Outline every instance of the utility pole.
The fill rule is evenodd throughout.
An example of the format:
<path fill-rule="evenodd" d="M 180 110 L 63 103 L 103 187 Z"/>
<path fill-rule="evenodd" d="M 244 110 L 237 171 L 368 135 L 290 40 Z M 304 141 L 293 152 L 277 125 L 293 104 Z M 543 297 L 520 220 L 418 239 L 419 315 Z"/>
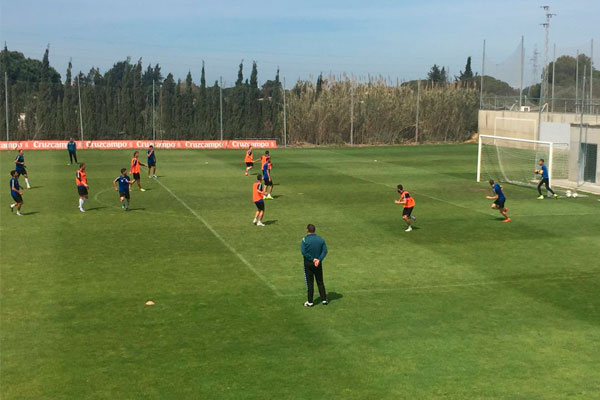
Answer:
<path fill-rule="evenodd" d="M 554 105 L 555 75 L 556 55 L 556 44 L 554 44 L 553 47 L 553 60 L 552 75 L 552 79 L 551 100 L 551 111 L 554 112 Z"/>
<path fill-rule="evenodd" d="M 81 99 L 80 82 L 80 76 L 78 75 L 77 77 L 78 93 L 79 110 L 80 128 L 81 141 L 85 140 L 84 139 L 83 125 L 82 114 L 82 103 Z"/>
<path fill-rule="evenodd" d="M 539 53 L 537 49 L 537 45 L 538 44 L 534 45 L 534 49 L 532 57 L 530 60 L 532 63 L 533 83 L 537 82 L 539 78 L 538 73 L 538 61 Z M 528 91 L 528 96 L 531 97 L 530 95 L 531 95 L 530 91 L 532 85 L 530 85 Z"/>
<path fill-rule="evenodd" d="M 223 140 L 223 105 L 222 86 L 223 86 L 222 75 L 220 78 L 220 89 L 219 93 L 220 97 L 219 96 L 220 106 L 220 137 L 221 143 Z"/>
<path fill-rule="evenodd" d="M 485 58 L 486 40 L 484 39 L 483 43 L 482 64 L 482 69 L 480 81 L 480 110 L 482 109 L 483 105 L 483 80 L 485 72 Z"/>
<path fill-rule="evenodd" d="M 284 76 L 283 83 L 283 123 L 284 143 L 284 147 L 287 147 L 287 123 L 286 104 L 286 92 L 285 94 L 286 88 L 286 81 Z"/>
<path fill-rule="evenodd" d="M 418 80 L 417 83 L 417 98 L 416 113 L 415 134 L 415 143 L 418 144 L 419 142 L 419 121 L 420 101 L 420 80 Z"/>
<path fill-rule="evenodd" d="M 524 48 L 524 36 L 522 36 L 521 39 L 521 56 L 520 77 L 519 107 L 519 111 L 521 110 L 523 103 L 522 105 L 523 90 L 524 70 L 524 55 L 525 57 Z"/>
<path fill-rule="evenodd" d="M 4 85 L 5 91 L 5 103 L 6 123 L 6 137 L 7 143 L 9 140 L 9 119 L 8 98 L 8 86 L 7 71 L 5 71 L 5 77 L 4 75 L 5 81 L 5 87 Z"/>
<path fill-rule="evenodd" d="M 594 57 L 593 53 L 594 47 L 594 42 L 592 37 L 591 42 L 590 65 L 590 97 L 589 95 L 590 101 L 589 100 L 590 108 L 590 114 L 593 114 L 593 57 Z"/>
<path fill-rule="evenodd" d="M 573 112 L 577 113 L 578 111 L 578 105 L 579 101 L 578 97 L 579 89 L 578 85 L 579 75 L 579 50 L 577 50 L 576 57 L 576 70 L 575 99 L 575 111 Z"/>
<path fill-rule="evenodd" d="M 546 15 L 546 22 L 541 24 L 545 29 L 545 54 L 543 71 L 542 76 L 542 82 L 540 94 L 539 109 L 538 114 L 537 137 L 539 141 L 541 128 L 542 111 L 547 94 L 548 67 L 549 49 L 549 34 L 550 20 L 555 14 L 550 13 L 550 6 L 540 6 L 545 11 Z"/>
<path fill-rule="evenodd" d="M 354 115 L 354 83 L 352 80 L 351 85 L 351 90 L 350 88 L 351 93 L 351 97 L 350 116 L 350 145 L 353 146 L 353 141 Z"/>
<path fill-rule="evenodd" d="M 152 132 L 153 142 L 157 141 L 156 140 L 155 120 L 155 82 L 153 79 L 152 86 Z"/>

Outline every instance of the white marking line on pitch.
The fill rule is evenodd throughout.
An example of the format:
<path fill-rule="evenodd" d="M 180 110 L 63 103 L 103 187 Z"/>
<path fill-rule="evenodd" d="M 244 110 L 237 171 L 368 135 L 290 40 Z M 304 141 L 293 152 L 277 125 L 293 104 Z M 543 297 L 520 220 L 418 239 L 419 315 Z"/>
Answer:
<path fill-rule="evenodd" d="M 361 289 L 351 289 L 346 291 L 335 288 L 345 294 L 359 294 L 364 293 L 368 294 L 377 293 L 387 293 L 412 291 L 427 290 L 443 289 L 467 287 L 482 287 L 495 285 L 528 283 L 546 281 L 562 281 L 566 280 L 590 278 L 599 275 L 591 273 L 592 274 L 578 275 L 561 276 L 542 278 L 537 278 L 496 281 L 464 283 L 439 285 L 416 286 L 408 287 Z M 297 295 L 291 294 L 283 294 L 282 297 L 291 297 Z"/>
<path fill-rule="evenodd" d="M 282 295 L 278 289 L 248 261 L 219 234 L 210 224 L 170 189 L 159 180 L 156 181 L 166 190 L 189 211 L 223 244 L 227 249 L 235 255 L 262 281 L 273 291 L 276 296 L 282 297 Z"/>

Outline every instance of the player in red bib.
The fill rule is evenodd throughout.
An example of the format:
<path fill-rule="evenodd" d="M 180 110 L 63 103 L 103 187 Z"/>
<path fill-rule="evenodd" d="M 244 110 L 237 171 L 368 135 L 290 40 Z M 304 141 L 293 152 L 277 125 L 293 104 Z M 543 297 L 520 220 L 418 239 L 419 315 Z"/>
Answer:
<path fill-rule="evenodd" d="M 136 181 L 139 188 L 143 193 L 146 190 L 142 188 L 141 181 L 140 170 L 140 166 L 144 166 L 145 167 L 146 165 L 140 162 L 139 159 L 139 151 L 135 151 L 132 158 L 130 172 L 132 173 L 135 183 Z"/>
<path fill-rule="evenodd" d="M 399 194 L 399 199 L 394 201 L 396 202 L 394 203 L 403 205 L 402 219 L 406 222 L 407 226 L 406 232 L 412 231 L 411 220 L 416 220 L 416 217 L 411 215 L 415 205 L 416 204 L 414 199 L 407 191 L 403 190 L 403 185 L 400 184 L 396 187 Z"/>
<path fill-rule="evenodd" d="M 255 160 L 253 158 L 253 146 L 249 146 L 249 147 L 245 154 L 245 165 L 246 163 L 245 175 L 248 176 L 248 171 L 253 168 Z"/>

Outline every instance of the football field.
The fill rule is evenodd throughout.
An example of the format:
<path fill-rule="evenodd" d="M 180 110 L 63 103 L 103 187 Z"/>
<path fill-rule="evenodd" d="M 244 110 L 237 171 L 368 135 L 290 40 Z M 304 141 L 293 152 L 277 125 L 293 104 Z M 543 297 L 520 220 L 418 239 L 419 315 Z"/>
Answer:
<path fill-rule="evenodd" d="M 500 214 L 490 209 L 490 184 L 475 182 L 476 145 L 427 145 L 402 147 L 271 149 L 275 200 L 266 200 L 265 227 L 253 226 L 252 176 L 244 176 L 244 150 L 156 151 L 158 180 L 141 179 L 146 192 L 132 188 L 130 212 L 123 211 L 112 185 L 121 167 L 128 167 L 132 151 L 80 151 L 78 157 L 87 164 L 90 194 L 85 215 L 77 210 L 76 167 L 67 165 L 67 151 L 29 151 L 24 155 L 33 189 L 24 191 L 23 218 L 11 214 L 8 180 L 16 152 L 1 153 L 4 185 L 1 196 L 1 398 L 6 399 L 44 398 L 95 399 L 213 399 L 403 399 L 600 399 L 600 203 L 595 196 L 538 201 L 536 189 L 504 185 L 511 223 L 502 223 Z M 300 243 L 309 222 L 326 241 L 330 252 L 324 262 L 325 283 L 332 303 L 304 309 L 305 291 Z M 403 184 L 415 199 L 416 230 L 406 233 L 401 206 L 395 204 L 397 184 Z"/>

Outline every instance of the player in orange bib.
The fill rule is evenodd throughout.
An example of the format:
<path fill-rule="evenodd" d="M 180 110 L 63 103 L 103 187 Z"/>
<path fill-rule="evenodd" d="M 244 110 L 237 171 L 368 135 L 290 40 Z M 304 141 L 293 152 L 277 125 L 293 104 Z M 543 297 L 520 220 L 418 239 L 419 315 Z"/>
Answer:
<path fill-rule="evenodd" d="M 142 188 L 141 182 L 140 167 L 140 166 L 144 166 L 145 167 L 146 165 L 140 162 L 139 159 L 139 151 L 135 151 L 132 158 L 130 171 L 132 174 L 135 181 L 136 181 L 140 191 L 144 192 L 146 190 Z"/>
<path fill-rule="evenodd" d="M 85 170 L 85 163 L 80 163 L 80 167 L 76 173 L 76 184 L 78 191 L 79 197 L 79 209 L 82 213 L 86 211 L 82 208 L 84 204 L 88 198 L 88 190 L 89 186 L 87 182 L 87 178 Z"/>
<path fill-rule="evenodd" d="M 253 146 L 249 146 L 248 150 L 246 151 L 245 158 L 245 162 L 246 166 L 245 175 L 248 176 L 248 171 L 252 168 L 253 168 L 255 160 L 253 158 Z"/>
<path fill-rule="evenodd" d="M 265 207 L 263 197 L 264 199 L 265 191 L 262 181 L 263 178 L 261 174 L 257 174 L 257 181 L 253 185 L 253 191 L 252 189 L 253 197 L 253 201 L 257 208 L 253 222 L 255 224 L 258 226 L 266 226 L 262 222 L 262 217 L 263 219 Z"/>
<path fill-rule="evenodd" d="M 260 159 L 261 163 L 261 171 L 264 170 L 264 166 L 270 161 L 270 155 L 268 149 Z"/>
<path fill-rule="evenodd" d="M 403 219 L 406 223 L 408 227 L 405 231 L 408 232 L 412 231 L 411 220 L 416 220 L 416 217 L 411 215 L 414 207 L 416 203 L 414 199 L 407 191 L 403 190 L 403 185 L 400 184 L 396 187 L 399 194 L 399 199 L 394 201 L 397 204 L 401 204 L 404 206 L 402 216 Z"/>

